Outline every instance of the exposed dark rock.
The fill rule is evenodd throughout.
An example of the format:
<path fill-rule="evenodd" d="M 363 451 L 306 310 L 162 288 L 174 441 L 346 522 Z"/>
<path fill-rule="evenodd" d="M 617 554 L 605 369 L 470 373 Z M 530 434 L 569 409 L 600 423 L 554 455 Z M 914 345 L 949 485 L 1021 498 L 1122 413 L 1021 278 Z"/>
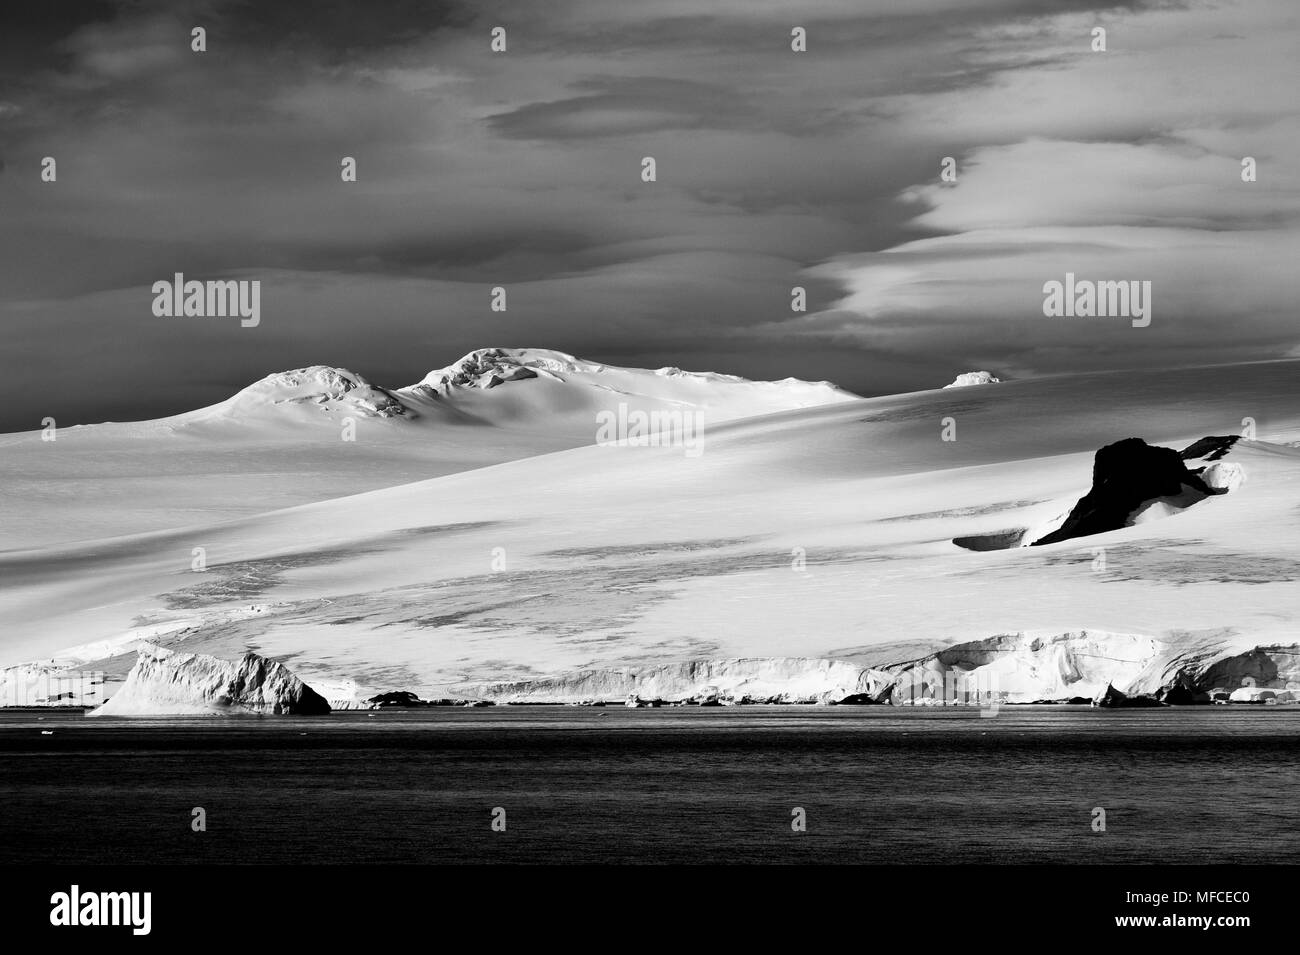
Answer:
<path fill-rule="evenodd" d="M 395 692 L 383 693 L 364 701 L 373 708 L 404 707 L 418 707 L 430 705 L 419 698 L 416 694 L 406 691 L 393 691 Z"/>
<path fill-rule="evenodd" d="M 1142 696 L 1130 697 L 1114 688 L 1112 684 L 1108 684 L 1106 691 L 1092 702 L 1094 706 L 1106 708 L 1123 708 L 1160 707 L 1162 703 L 1150 697 Z"/>
<path fill-rule="evenodd" d="M 1200 678 L 1201 685 L 1213 688 L 1224 686 L 1241 686 L 1244 678 L 1250 678 L 1256 685 L 1267 686 L 1278 681 L 1281 676 L 1276 658 L 1281 653 L 1281 659 L 1286 659 L 1290 648 L 1277 646 L 1265 647 L 1256 647 L 1246 652 L 1220 660 L 1208 667 Z"/>
<path fill-rule="evenodd" d="M 1127 526 L 1133 515 L 1145 505 L 1162 498 L 1176 498 L 1181 507 L 1223 491 L 1209 486 L 1195 473 L 1187 469 L 1180 454 L 1172 449 L 1149 445 L 1140 438 L 1128 438 L 1099 449 L 1094 460 L 1092 487 L 1076 504 L 1059 529 L 1033 542 L 1035 546 L 1102 533 Z"/>
<path fill-rule="evenodd" d="M 1009 549 L 1019 546 L 1028 528 L 1020 527 L 984 534 L 959 537 L 953 539 L 953 543 L 965 549 L 979 552 Z"/>
<path fill-rule="evenodd" d="M 882 702 L 870 693 L 856 693 L 845 697 L 835 702 L 835 705 L 878 705 Z"/>
<path fill-rule="evenodd" d="M 1163 703 L 1169 705 L 1192 705 L 1210 703 L 1209 695 L 1202 691 L 1198 691 L 1182 683 L 1178 683 L 1159 692 L 1156 697 Z"/>
<path fill-rule="evenodd" d="M 1180 453 L 1180 457 L 1185 460 L 1200 459 L 1214 461 L 1224 456 L 1241 437 L 1232 434 L 1231 436 L 1209 436 L 1201 438 Z"/>
<path fill-rule="evenodd" d="M 1094 706 L 1101 707 L 1113 707 L 1122 706 L 1127 699 L 1126 695 L 1114 688 L 1112 684 L 1108 684 L 1106 691 L 1100 696 L 1092 701 Z"/>

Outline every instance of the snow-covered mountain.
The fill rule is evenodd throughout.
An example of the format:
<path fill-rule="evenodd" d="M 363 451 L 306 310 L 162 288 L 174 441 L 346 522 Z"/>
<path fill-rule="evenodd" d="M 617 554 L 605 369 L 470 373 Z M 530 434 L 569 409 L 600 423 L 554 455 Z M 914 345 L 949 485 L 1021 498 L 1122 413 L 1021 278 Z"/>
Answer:
<path fill-rule="evenodd" d="M 790 378 L 778 381 L 758 381 L 710 372 L 690 372 L 672 367 L 653 370 L 621 367 L 583 360 L 559 351 L 535 348 L 492 348 L 473 351 L 451 365 L 431 372 L 419 383 L 393 392 L 414 415 L 441 414 L 451 409 L 470 418 L 500 426 L 561 429 L 590 442 L 597 414 L 624 406 L 629 412 L 689 411 L 713 423 L 855 400 L 859 397 L 828 382 L 811 382 Z"/>
<path fill-rule="evenodd" d="M 408 409 L 390 392 L 374 385 L 360 375 L 345 369 L 318 365 L 269 375 L 216 405 L 161 420 L 172 431 L 206 423 L 221 422 L 253 426 L 291 423 L 296 426 L 310 423 L 323 424 L 330 418 L 352 415 L 365 418 L 399 418 L 407 415 Z"/>
<path fill-rule="evenodd" d="M 778 675 L 796 695 L 878 685 L 868 673 L 995 668 L 1018 699 L 1089 696 L 1105 681 L 1127 694 L 1191 673 L 1198 689 L 1251 675 L 1243 660 L 1283 691 L 1293 682 L 1300 571 L 1300 361 L 1070 376 L 841 402 L 709 426 L 696 458 L 675 447 L 635 445 L 581 447 L 235 520 L 83 545 L 0 554 L 0 615 L 9 625 L 0 645 L 0 665 L 56 659 L 90 670 L 119 667 L 138 641 L 235 660 L 251 647 L 269 658 L 292 659 L 296 674 L 311 686 L 354 685 L 357 700 L 390 690 L 453 698 L 490 683 L 533 694 L 602 685 L 616 696 L 659 667 L 681 692 L 706 691 L 715 672 L 744 694 L 771 694 Z M 1059 527 L 1092 488 L 1097 451 L 1131 437 L 1173 453 L 1205 483 L 1227 489 L 1086 535 L 1021 547 Z M 540 375 L 487 387 L 449 382 L 449 387 L 484 397 L 549 380 Z M 1223 447 L 1202 438 L 1246 434 Z M 196 546 L 207 553 L 204 568 L 192 565 Z"/>
<path fill-rule="evenodd" d="M 214 405 L 159 420 L 60 428 L 51 442 L 36 431 L 0 436 L 0 550 L 155 531 L 222 520 L 397 485 L 594 443 L 600 438 L 600 415 L 644 415 L 648 421 L 687 411 L 709 426 L 739 418 L 855 400 L 856 396 L 825 382 L 758 382 L 719 374 L 624 368 L 590 362 L 550 349 L 480 349 L 406 387 L 387 389 L 350 370 L 319 365 L 272 374 Z"/>
<path fill-rule="evenodd" d="M 559 351 L 534 348 L 488 348 L 472 351 L 449 366 L 433 370 L 415 385 L 387 390 L 346 369 L 316 366 L 271 375 L 217 405 L 162 420 L 176 430 L 212 423 L 267 424 L 298 410 L 292 424 L 333 425 L 349 414 L 360 418 L 401 419 L 403 423 L 475 422 L 504 426 L 542 426 L 588 443 L 595 431 L 594 414 L 624 404 L 643 410 L 691 409 L 717 422 L 853 400 L 858 397 L 828 382 L 809 382 L 791 378 L 765 382 L 709 372 L 687 372 L 677 368 L 646 369 L 626 368 L 587 361 Z"/>
<path fill-rule="evenodd" d="M 811 382 L 790 378 L 777 381 L 754 381 L 737 376 L 708 372 L 689 372 L 673 366 L 651 370 L 620 367 L 583 360 L 559 351 L 534 348 L 492 348 L 473 351 L 450 366 L 430 372 L 419 384 L 401 390 L 401 394 L 425 394 L 454 399 L 462 388 L 487 390 L 508 382 L 532 379 L 588 386 L 630 397 L 651 397 L 670 402 L 687 402 L 699 408 L 713 411 L 719 420 L 827 404 L 858 398 L 827 381 Z"/>

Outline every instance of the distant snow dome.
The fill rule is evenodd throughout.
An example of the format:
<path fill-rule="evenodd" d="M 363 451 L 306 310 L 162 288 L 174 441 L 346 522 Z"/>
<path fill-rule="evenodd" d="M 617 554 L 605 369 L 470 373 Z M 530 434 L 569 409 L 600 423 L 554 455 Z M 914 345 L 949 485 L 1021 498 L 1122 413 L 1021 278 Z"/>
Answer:
<path fill-rule="evenodd" d="M 951 384 L 944 386 L 946 388 L 962 387 L 995 383 L 1000 383 L 1000 379 L 994 376 L 990 372 L 981 370 L 959 374 Z"/>

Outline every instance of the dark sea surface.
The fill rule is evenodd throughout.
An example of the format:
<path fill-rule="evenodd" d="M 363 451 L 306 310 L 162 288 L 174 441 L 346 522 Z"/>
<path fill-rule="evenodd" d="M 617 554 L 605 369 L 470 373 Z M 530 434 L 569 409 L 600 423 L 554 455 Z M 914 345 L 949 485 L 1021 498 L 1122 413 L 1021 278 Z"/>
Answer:
<path fill-rule="evenodd" d="M 606 708 L 518 707 L 341 713 L 321 718 L 103 719 L 68 713 L 0 712 L 0 863 L 518 863 L 545 862 L 1115 863 L 1297 862 L 1300 858 L 1300 707 L 1207 707 L 1120 711 L 1045 705 L 1003 708 L 991 718 L 972 710 L 881 707 Z M 206 810 L 207 831 L 191 831 L 192 808 Z M 506 832 L 491 831 L 493 807 L 505 808 Z M 807 832 L 790 828 L 796 806 L 806 812 Z M 1094 807 L 1105 808 L 1106 832 L 1093 832 Z"/>

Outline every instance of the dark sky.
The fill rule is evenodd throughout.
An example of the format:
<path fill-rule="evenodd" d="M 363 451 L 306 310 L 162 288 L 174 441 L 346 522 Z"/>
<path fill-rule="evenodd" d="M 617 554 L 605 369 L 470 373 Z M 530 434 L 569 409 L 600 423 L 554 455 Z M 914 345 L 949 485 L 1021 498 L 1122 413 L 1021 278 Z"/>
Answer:
<path fill-rule="evenodd" d="M 83 2 L 6 2 L 0 12 L 0 365 L 6 384 L 0 430 L 159 416 L 214 402 L 269 372 L 316 363 L 342 366 L 396 388 L 476 347 L 536 345 L 618 364 L 832 380 L 864 395 L 937 386 L 974 367 L 1013 377 L 1082 369 L 1201 363 L 1297 355 L 1297 70 L 1300 8 L 1291 0 L 1117 6 L 1040 0 L 710 0 L 438 2 Z M 1154 321 L 1142 330 L 1121 321 L 1044 319 L 1042 284 L 1064 276 L 1153 281 Z M 173 276 L 261 280 L 262 324 L 252 329 L 226 318 L 155 318 L 150 285 Z M 808 313 L 790 313 L 790 286 L 809 289 Z M 958 159 L 957 183 L 938 182 L 942 157 Z M 489 290 L 508 287 L 509 311 L 490 311 Z M 341 157 L 357 157 L 359 182 L 340 181 Z M 791 27 L 807 28 L 808 53 L 790 51 Z M 490 29 L 507 28 L 508 52 L 490 52 Z M 641 182 L 641 157 L 656 157 L 658 182 Z M 1241 182 L 1241 157 L 1258 160 L 1258 182 Z M 43 156 L 57 158 L 58 182 L 40 181 Z M 1107 28 L 1107 53 L 1089 50 L 1093 27 Z M 207 29 L 207 53 L 190 51 L 192 27 Z"/>

